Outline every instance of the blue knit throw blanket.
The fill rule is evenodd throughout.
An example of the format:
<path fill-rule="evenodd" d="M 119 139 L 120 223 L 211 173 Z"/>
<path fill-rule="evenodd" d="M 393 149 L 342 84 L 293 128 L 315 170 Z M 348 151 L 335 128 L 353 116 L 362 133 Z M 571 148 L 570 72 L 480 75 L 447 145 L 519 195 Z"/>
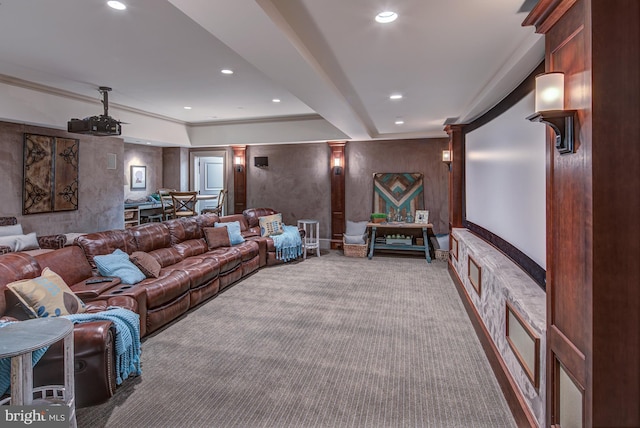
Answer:
<path fill-rule="evenodd" d="M 11 358 L 4 358 L 0 360 L 0 396 L 10 392 L 11 375 Z M 33 367 L 37 363 L 49 347 L 44 347 L 40 349 L 32 352 L 32 363 Z M 14 322 L 0 322 L 0 328 L 1 328 L 13 323 Z"/>
<path fill-rule="evenodd" d="M 302 254 L 302 243 L 299 230 L 294 226 L 283 225 L 284 232 L 282 234 L 271 236 L 274 242 L 274 245 L 276 249 L 276 258 L 285 262 L 295 259 Z"/>
<path fill-rule="evenodd" d="M 105 320 L 112 321 L 116 330 L 115 342 L 116 374 L 116 384 L 119 385 L 132 374 L 136 376 L 141 374 L 141 363 L 140 359 L 141 353 L 139 315 L 129 310 L 112 306 L 108 310 L 96 313 L 86 313 L 63 316 L 75 323 L 81 323 L 99 320 Z"/>

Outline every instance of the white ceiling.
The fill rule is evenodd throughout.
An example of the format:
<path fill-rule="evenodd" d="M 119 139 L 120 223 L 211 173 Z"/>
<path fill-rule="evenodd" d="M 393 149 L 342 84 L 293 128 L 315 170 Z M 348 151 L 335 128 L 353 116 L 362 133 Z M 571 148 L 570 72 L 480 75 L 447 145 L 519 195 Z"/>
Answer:
<path fill-rule="evenodd" d="M 325 139 L 340 137 L 360 140 L 444 136 L 443 123 L 450 118 L 466 123 L 494 105 L 523 80 L 543 58 L 544 48 L 541 36 L 520 25 L 536 0 L 121 0 L 129 7 L 125 12 L 110 9 L 104 0 L 0 0 L 0 75 L 98 99 L 97 86 L 111 86 L 110 103 L 178 120 L 186 125 L 238 127 L 258 121 L 288 124 L 287 117 L 323 119 L 333 131 Z M 375 14 L 389 8 L 400 14 L 393 24 L 374 23 Z M 221 68 L 232 68 L 236 73 L 230 77 L 220 73 Z M 403 93 L 403 100 L 389 100 L 390 93 Z M 99 106 L 83 116 L 102 113 Z M 313 140 L 322 139 L 315 128 Z M 404 125 L 393 123 L 402 118 Z"/>

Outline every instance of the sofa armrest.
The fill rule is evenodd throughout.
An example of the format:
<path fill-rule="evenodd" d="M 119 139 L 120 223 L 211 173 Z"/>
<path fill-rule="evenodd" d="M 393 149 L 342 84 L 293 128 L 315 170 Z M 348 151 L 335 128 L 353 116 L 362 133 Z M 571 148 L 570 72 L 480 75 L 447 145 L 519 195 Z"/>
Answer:
<path fill-rule="evenodd" d="M 64 247 L 66 243 L 66 235 L 62 234 L 58 234 L 54 235 L 37 236 L 38 243 L 41 249 L 59 249 Z"/>
<path fill-rule="evenodd" d="M 4 246 L 0 245 L 0 255 L 9 253 L 11 252 L 11 248 L 7 246 Z"/>
<path fill-rule="evenodd" d="M 114 395 L 116 386 L 114 345 L 115 335 L 113 324 L 109 321 L 94 321 L 74 325 L 74 363 L 76 398 L 76 407 L 86 407 L 104 402 Z M 63 353 L 62 340 L 49 347 L 34 369 L 34 385 L 63 384 Z"/>
<path fill-rule="evenodd" d="M 75 295 L 85 302 L 89 302 L 98 299 L 100 295 L 117 285 L 121 284 L 121 279 L 117 277 L 110 277 L 111 281 L 92 284 L 86 284 L 87 280 L 105 278 L 103 277 L 91 277 L 84 281 L 78 283 L 70 286 Z"/>

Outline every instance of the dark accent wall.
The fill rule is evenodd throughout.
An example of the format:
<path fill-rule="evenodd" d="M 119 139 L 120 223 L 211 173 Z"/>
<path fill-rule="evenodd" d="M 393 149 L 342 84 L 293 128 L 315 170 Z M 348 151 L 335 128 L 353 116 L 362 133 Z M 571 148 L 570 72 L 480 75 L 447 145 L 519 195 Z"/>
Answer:
<path fill-rule="evenodd" d="M 78 134 L 70 134 L 63 130 L 0 121 L 0 182 L 4 184 L 0 188 L 0 199 L 2 203 L 0 210 L 0 216 L 16 216 L 26 233 L 35 232 L 40 235 L 74 232 L 90 232 L 123 227 L 124 175 L 123 166 L 124 144 L 122 138 L 112 137 L 96 137 Z M 78 210 L 61 212 L 36 214 L 22 216 L 23 141 L 23 133 L 28 133 L 67 138 L 79 139 L 79 203 Z M 116 169 L 107 169 L 108 162 L 107 157 L 108 152 L 116 155 Z"/>
<path fill-rule="evenodd" d="M 181 191 L 185 191 L 189 190 L 189 148 L 171 147 L 171 148 L 162 148 L 162 183 L 161 187 L 166 188 L 175 189 Z"/>
<path fill-rule="evenodd" d="M 448 189 L 449 171 L 447 165 L 442 162 L 442 151 L 448 149 L 448 138 L 435 138 L 433 139 L 392 140 L 349 142 L 346 147 L 346 153 L 348 169 L 346 171 L 346 219 L 356 221 L 369 219 L 373 204 L 373 173 L 415 172 L 424 174 L 424 187 L 425 209 L 429 211 L 429 220 L 434 226 L 434 234 L 448 234 Z"/>
<path fill-rule="evenodd" d="M 247 207 L 270 207 L 282 212 L 285 223 L 294 225 L 296 220 L 306 218 L 318 219 L 320 223 L 320 238 L 331 239 L 331 184 L 330 147 L 325 143 L 304 143 L 306 144 L 253 145 L 247 146 Z M 448 167 L 441 162 L 441 154 L 448 146 L 448 138 L 395 140 L 347 142 L 345 152 L 345 178 L 346 220 L 368 220 L 372 211 L 373 174 L 377 172 L 419 172 L 424 174 L 425 208 L 429 210 L 435 233 L 448 233 Z M 252 159 L 257 156 L 269 156 L 269 166 L 265 168 L 256 168 Z"/>

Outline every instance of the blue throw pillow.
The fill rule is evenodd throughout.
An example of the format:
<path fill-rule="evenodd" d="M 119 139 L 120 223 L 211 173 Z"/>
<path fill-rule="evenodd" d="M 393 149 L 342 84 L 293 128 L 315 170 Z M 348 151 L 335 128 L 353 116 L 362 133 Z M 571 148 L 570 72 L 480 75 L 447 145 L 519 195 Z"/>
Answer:
<path fill-rule="evenodd" d="M 233 222 L 219 223 L 214 224 L 215 227 L 226 227 L 230 242 L 231 245 L 239 244 L 245 241 L 241 233 L 240 223 L 237 221 Z"/>
<path fill-rule="evenodd" d="M 145 279 L 146 277 L 144 273 L 130 261 L 128 254 L 117 248 L 112 254 L 104 255 L 94 256 L 95 263 L 101 276 L 110 277 L 119 277 L 124 284 L 135 284 Z"/>

